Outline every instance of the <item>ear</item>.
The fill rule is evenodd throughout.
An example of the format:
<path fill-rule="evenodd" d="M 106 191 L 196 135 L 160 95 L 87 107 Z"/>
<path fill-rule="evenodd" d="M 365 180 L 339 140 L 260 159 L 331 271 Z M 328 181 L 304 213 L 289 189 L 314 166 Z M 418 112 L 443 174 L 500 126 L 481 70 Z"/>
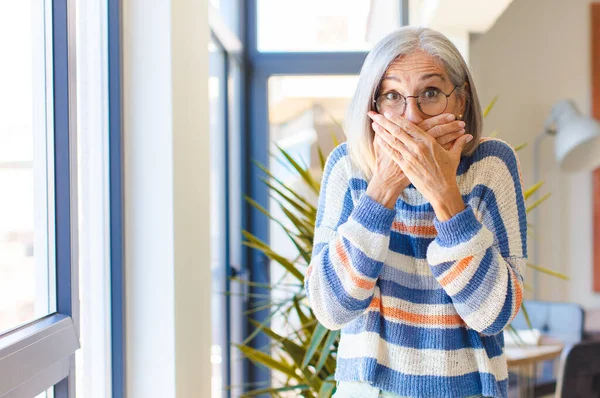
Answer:
<path fill-rule="evenodd" d="M 467 99 L 470 95 L 470 87 L 468 82 L 465 82 L 463 86 L 463 90 L 461 91 L 461 95 L 457 96 L 458 103 L 460 111 L 459 113 L 464 115 L 465 114 Z"/>

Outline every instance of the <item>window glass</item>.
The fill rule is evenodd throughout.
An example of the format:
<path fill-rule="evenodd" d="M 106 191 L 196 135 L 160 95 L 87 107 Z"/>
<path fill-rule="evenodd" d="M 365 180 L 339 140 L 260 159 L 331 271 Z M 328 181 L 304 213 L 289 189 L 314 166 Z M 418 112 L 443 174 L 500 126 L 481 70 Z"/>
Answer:
<path fill-rule="evenodd" d="M 0 3 L 0 51 L 5 55 L 0 63 L 0 160 L 0 258 L 0 333 L 54 311 L 55 303 L 54 295 L 53 226 L 53 184 L 52 155 L 53 151 L 51 65 L 51 48 L 48 44 L 49 14 L 44 1 L 5 1 Z"/>
<path fill-rule="evenodd" d="M 318 51 L 367 51 L 382 37 L 400 26 L 400 16 L 399 1 L 335 0 L 324 1 L 320 0 L 288 1 L 274 0 L 257 0 L 257 43 L 259 51 L 268 52 Z"/>

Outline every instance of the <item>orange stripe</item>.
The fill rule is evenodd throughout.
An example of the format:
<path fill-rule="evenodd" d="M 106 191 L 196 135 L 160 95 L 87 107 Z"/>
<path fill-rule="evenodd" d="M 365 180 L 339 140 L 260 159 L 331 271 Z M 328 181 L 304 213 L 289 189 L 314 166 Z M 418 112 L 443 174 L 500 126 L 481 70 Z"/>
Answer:
<path fill-rule="evenodd" d="M 311 264 L 310 264 L 307 270 L 306 274 L 306 278 L 309 278 L 311 274 L 313 269 L 313 265 Z"/>
<path fill-rule="evenodd" d="M 509 267 L 509 271 L 512 279 L 516 297 L 515 307 L 516 307 L 513 313 L 511 320 L 516 316 L 521 306 L 522 302 L 522 289 L 514 272 L 512 268 Z"/>
<path fill-rule="evenodd" d="M 437 231 L 434 226 L 410 226 L 398 221 L 393 223 L 392 228 L 395 231 L 402 232 L 406 232 L 413 235 L 428 236 L 437 236 Z"/>
<path fill-rule="evenodd" d="M 370 308 L 381 310 L 380 311 L 384 317 L 409 322 L 413 324 L 439 325 L 450 326 L 457 326 L 464 325 L 464 322 L 459 315 L 431 315 L 410 313 L 393 307 L 385 307 L 381 305 L 381 299 L 376 297 L 371 301 Z"/>
<path fill-rule="evenodd" d="M 341 241 L 336 244 L 336 252 L 341 261 L 342 265 L 343 265 L 345 270 L 348 274 L 355 285 L 362 289 L 369 290 L 374 287 L 376 282 L 365 279 L 359 276 L 354 270 L 350 263 L 350 261 Z"/>
<path fill-rule="evenodd" d="M 462 273 L 468 266 L 473 258 L 473 256 L 470 256 L 463 259 L 444 277 L 440 280 L 440 284 L 444 287 L 449 284 L 462 274 Z"/>

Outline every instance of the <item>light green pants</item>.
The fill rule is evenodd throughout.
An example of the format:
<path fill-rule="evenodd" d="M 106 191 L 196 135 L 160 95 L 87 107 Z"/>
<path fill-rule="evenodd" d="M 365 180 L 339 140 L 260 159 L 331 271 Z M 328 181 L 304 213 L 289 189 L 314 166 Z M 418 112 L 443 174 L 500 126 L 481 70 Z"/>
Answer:
<path fill-rule="evenodd" d="M 408 398 L 410 397 L 405 397 L 389 392 L 383 391 L 365 382 L 356 382 L 342 381 L 338 383 L 336 391 L 332 398 Z M 479 395 L 468 398 L 475 398 L 482 397 L 482 395 Z"/>

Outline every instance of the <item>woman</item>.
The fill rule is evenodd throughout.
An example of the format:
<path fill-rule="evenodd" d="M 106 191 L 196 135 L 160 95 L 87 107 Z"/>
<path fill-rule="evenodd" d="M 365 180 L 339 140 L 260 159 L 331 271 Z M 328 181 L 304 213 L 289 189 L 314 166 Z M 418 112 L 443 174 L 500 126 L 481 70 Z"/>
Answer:
<path fill-rule="evenodd" d="M 385 37 L 367 56 L 346 120 L 347 143 L 336 148 L 327 160 L 319 202 L 313 254 L 305 282 L 309 302 L 318 320 L 329 329 L 342 329 L 335 377 L 338 384 L 337 397 L 507 397 L 507 368 L 502 331 L 517 314 L 522 300 L 522 274 L 526 261 L 526 214 L 518 160 L 512 147 L 497 139 L 482 139 L 482 111 L 470 73 L 456 47 L 440 33 L 427 29 L 405 27 Z M 439 136 L 441 130 L 455 132 Z"/>

